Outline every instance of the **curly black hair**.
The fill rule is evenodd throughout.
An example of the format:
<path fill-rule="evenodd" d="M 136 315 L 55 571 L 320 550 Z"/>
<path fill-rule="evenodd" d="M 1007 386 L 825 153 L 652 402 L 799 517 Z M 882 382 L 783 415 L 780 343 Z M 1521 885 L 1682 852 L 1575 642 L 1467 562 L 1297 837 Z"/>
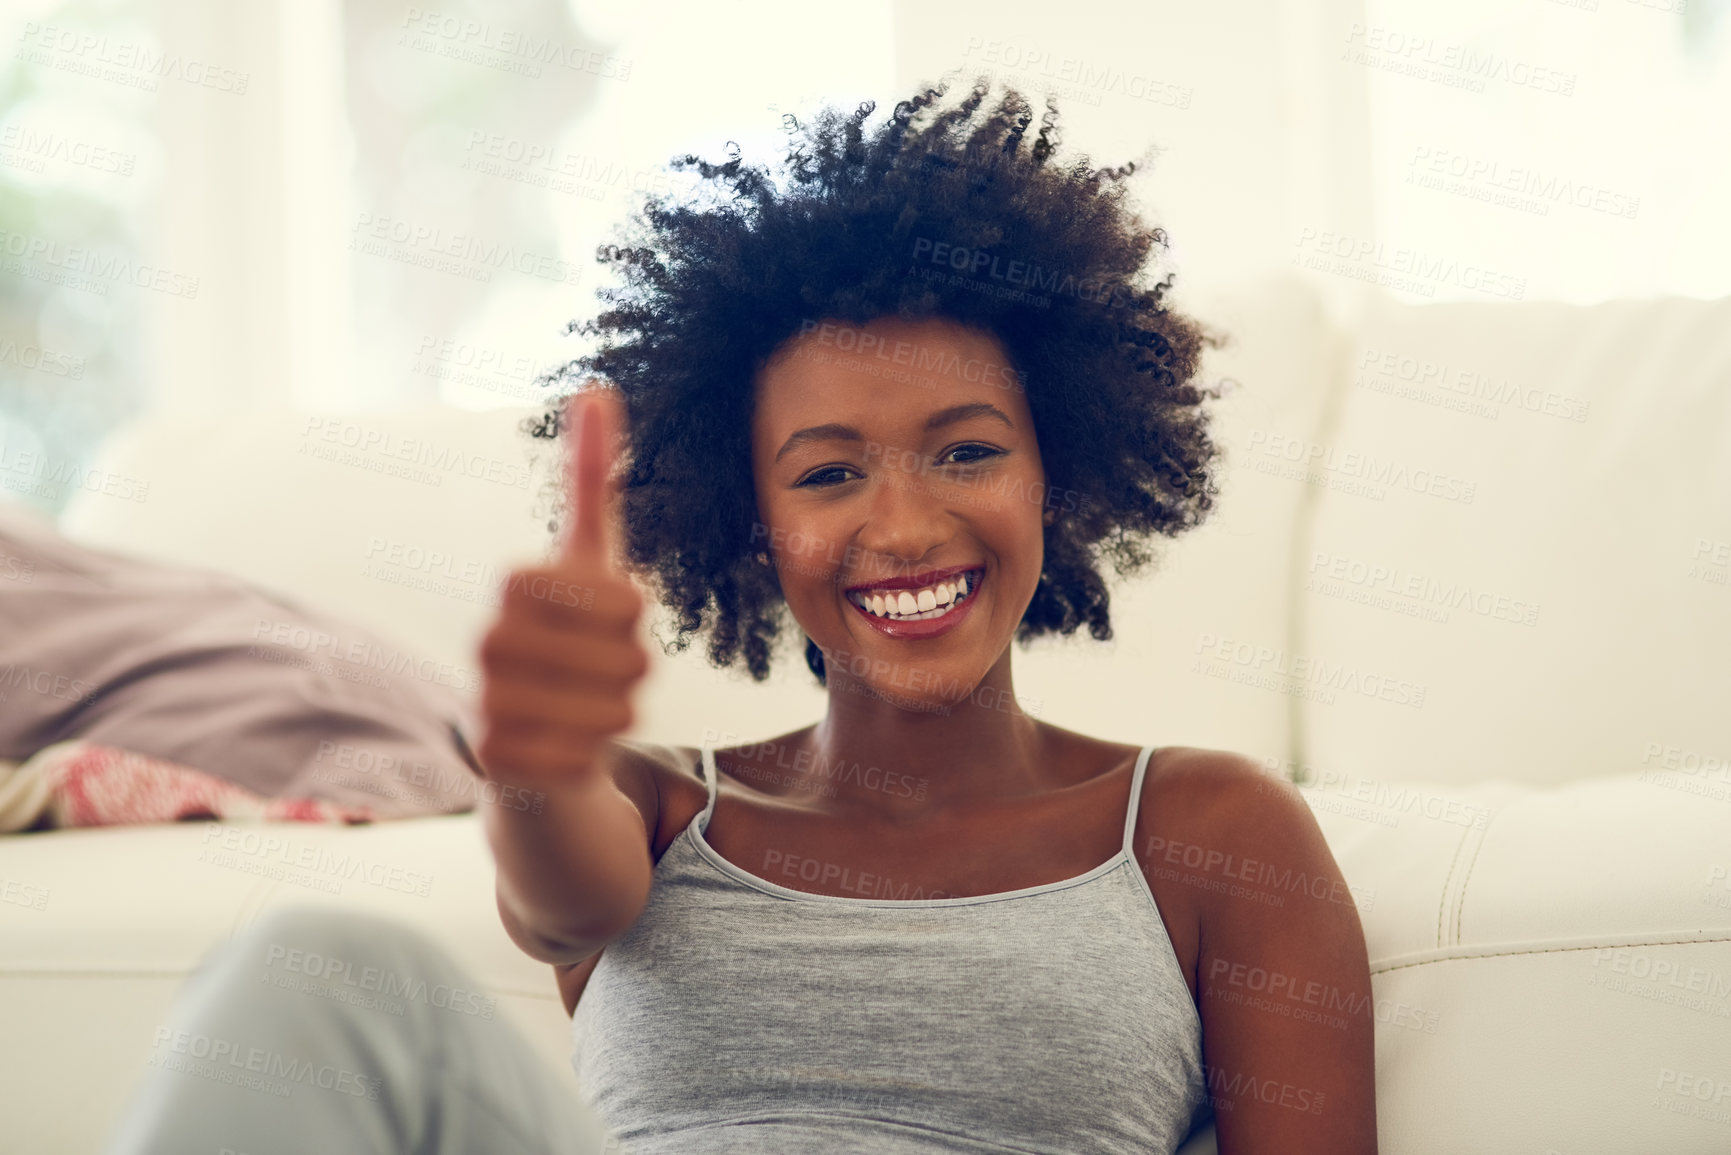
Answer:
<path fill-rule="evenodd" d="M 865 126 L 876 105 L 820 109 L 806 126 L 786 115 L 785 189 L 763 167 L 744 164 L 733 141 L 722 165 L 688 154 L 670 163 L 702 176 L 696 197 L 650 196 L 597 260 L 618 269 L 625 285 L 596 291 L 605 308 L 592 322 L 570 322 L 565 332 L 601 337 L 594 351 L 543 376 L 545 388 L 575 387 L 593 376 L 620 390 L 629 427 L 620 497 L 626 562 L 677 616 L 676 652 L 707 629 L 709 661 L 724 668 L 741 656 L 754 680 L 766 679 L 786 608 L 775 571 L 754 562 L 760 547 L 749 430 L 756 376 L 781 345 L 816 318 L 863 325 L 878 317 L 941 318 L 992 334 L 1008 355 L 1034 418 L 1049 488 L 1091 498 L 1044 529 L 1044 569 L 1016 633 L 1018 642 L 1086 626 L 1097 641 L 1112 637 L 1101 557 L 1127 576 L 1150 562 L 1149 535 L 1174 536 L 1200 523 L 1219 493 L 1204 401 L 1220 395 L 1195 383 L 1201 352 L 1221 339 L 1164 304 L 1173 275 L 1148 284 L 1143 265 L 1168 238 L 1124 206 L 1125 180 L 1137 166 L 1093 170 L 1084 155 L 1065 169 L 1056 165 L 1058 111 L 1050 97 L 1033 140 L 1026 137 L 1035 112 L 1013 87 L 986 111 L 990 82 L 983 76 L 954 108 L 939 105 L 948 84 L 925 87 L 873 131 Z M 558 437 L 566 388 L 524 431 L 542 439 Z M 823 655 L 808 637 L 806 663 L 823 683 Z"/>

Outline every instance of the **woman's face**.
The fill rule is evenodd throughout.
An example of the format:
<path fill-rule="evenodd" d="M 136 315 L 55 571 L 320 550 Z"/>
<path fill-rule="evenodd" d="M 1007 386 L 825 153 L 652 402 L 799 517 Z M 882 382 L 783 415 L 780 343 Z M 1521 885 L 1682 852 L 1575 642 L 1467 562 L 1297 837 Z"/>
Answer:
<path fill-rule="evenodd" d="M 966 698 L 1005 652 L 1037 585 L 1043 561 L 1044 471 L 1024 390 L 1002 347 L 991 335 L 939 319 L 912 321 L 887 316 L 858 327 L 842 322 L 811 323 L 782 346 L 758 375 L 751 433 L 754 479 L 761 524 L 754 527 L 753 549 L 770 554 L 790 609 L 803 630 L 823 651 L 831 687 L 867 686 L 904 705 L 946 705 Z"/>

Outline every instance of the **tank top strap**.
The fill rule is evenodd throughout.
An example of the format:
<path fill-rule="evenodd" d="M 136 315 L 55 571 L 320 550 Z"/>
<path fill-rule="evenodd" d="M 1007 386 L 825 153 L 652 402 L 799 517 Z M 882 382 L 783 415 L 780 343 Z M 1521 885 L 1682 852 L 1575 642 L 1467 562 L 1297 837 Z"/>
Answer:
<path fill-rule="evenodd" d="M 1124 853 L 1133 857 L 1132 840 L 1147 766 L 1155 747 L 1150 744 L 1141 748 L 1134 770 L 1125 822 L 1122 847 Z"/>
<path fill-rule="evenodd" d="M 707 803 L 698 816 L 699 830 L 706 831 L 718 796 L 718 773 L 715 762 L 713 749 L 707 745 L 701 745 L 701 771 L 707 787 Z"/>

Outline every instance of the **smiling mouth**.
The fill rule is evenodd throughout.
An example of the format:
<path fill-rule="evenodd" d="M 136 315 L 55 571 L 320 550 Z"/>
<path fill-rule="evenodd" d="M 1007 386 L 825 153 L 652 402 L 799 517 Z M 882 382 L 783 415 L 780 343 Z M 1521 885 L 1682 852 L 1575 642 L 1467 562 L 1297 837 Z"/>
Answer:
<path fill-rule="evenodd" d="M 984 574 L 984 568 L 980 567 L 918 589 L 867 589 L 847 592 L 847 598 L 871 616 L 888 621 L 919 621 L 945 617 L 974 595 Z"/>

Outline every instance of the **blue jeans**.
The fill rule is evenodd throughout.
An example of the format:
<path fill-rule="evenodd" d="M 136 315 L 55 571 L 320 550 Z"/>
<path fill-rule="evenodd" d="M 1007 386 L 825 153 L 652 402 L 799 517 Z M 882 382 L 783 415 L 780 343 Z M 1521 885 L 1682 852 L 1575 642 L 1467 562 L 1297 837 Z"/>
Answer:
<path fill-rule="evenodd" d="M 434 940 L 400 922 L 328 908 L 303 906 L 273 909 L 210 955 L 179 993 L 168 1021 L 156 1029 L 145 1082 L 129 1104 L 104 1155 L 597 1155 L 623 1152 L 597 1115 L 562 1086 L 474 981 Z"/>

